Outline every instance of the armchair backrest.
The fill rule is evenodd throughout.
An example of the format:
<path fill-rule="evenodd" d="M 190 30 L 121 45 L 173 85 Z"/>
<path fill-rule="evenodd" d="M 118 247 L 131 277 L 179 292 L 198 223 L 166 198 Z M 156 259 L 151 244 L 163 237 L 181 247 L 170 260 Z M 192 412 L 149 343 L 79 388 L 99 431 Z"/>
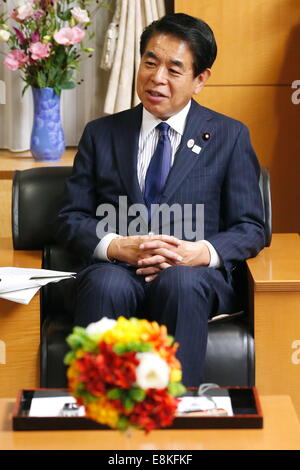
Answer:
<path fill-rule="evenodd" d="M 13 183 L 12 210 L 12 236 L 14 249 L 26 249 L 37 250 L 41 249 L 45 246 L 53 243 L 52 225 L 61 206 L 64 190 L 66 178 L 71 175 L 72 167 L 43 167 L 15 172 Z M 265 167 L 261 167 L 260 186 L 264 208 L 266 239 L 266 246 L 270 246 L 272 234 L 272 218 L 271 195 L 269 170 Z"/>
<path fill-rule="evenodd" d="M 42 249 L 46 245 L 54 242 L 52 231 L 52 224 L 61 206 L 64 190 L 66 178 L 71 175 L 72 167 L 43 167 L 20 171 L 15 172 L 13 181 L 12 202 L 12 236 L 14 249 L 22 249 L 35 250 Z"/>
<path fill-rule="evenodd" d="M 267 167 L 261 167 L 260 179 L 259 184 L 260 182 L 260 188 L 262 196 L 263 206 L 264 210 L 265 232 L 265 238 L 266 240 L 265 245 L 266 247 L 270 246 L 272 238 L 272 204 L 271 195 L 270 176 L 269 171 Z"/>

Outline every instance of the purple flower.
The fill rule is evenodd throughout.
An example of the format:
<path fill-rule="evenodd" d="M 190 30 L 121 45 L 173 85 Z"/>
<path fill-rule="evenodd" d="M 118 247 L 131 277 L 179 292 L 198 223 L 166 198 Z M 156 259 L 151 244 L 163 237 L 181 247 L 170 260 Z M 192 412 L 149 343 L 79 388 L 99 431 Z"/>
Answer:
<path fill-rule="evenodd" d="M 37 30 L 32 34 L 31 41 L 31 42 L 35 43 L 40 41 L 40 37 L 39 30 Z"/>
<path fill-rule="evenodd" d="M 23 45 L 27 44 L 28 41 L 27 40 L 24 36 L 23 34 L 18 28 L 14 27 L 13 28 L 15 32 L 17 37 L 20 44 Z"/>

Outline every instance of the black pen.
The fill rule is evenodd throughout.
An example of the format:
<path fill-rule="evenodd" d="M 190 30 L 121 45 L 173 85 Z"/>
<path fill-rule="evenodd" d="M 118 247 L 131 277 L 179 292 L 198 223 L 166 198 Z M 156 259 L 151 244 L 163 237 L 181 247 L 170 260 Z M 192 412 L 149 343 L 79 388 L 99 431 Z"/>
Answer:
<path fill-rule="evenodd" d="M 74 277 L 74 275 L 71 276 L 67 275 L 56 275 L 51 276 L 42 276 L 30 277 L 29 280 L 35 280 L 44 279 L 59 278 L 70 277 Z"/>
<path fill-rule="evenodd" d="M 29 280 L 34 280 L 45 279 L 52 278 L 63 277 L 61 276 L 32 276 L 34 277 L 30 277 Z"/>

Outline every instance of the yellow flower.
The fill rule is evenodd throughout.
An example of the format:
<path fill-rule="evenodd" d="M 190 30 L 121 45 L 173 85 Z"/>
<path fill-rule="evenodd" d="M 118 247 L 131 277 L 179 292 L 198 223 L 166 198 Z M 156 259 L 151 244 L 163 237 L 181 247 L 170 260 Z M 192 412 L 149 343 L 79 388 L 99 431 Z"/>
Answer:
<path fill-rule="evenodd" d="M 170 382 L 180 382 L 182 378 L 182 371 L 179 369 L 171 369 L 170 374 Z"/>
<path fill-rule="evenodd" d="M 146 320 L 141 320 L 134 318 L 127 319 L 122 316 L 118 318 L 114 327 L 103 334 L 102 340 L 109 344 L 124 343 L 139 341 L 151 344 L 158 353 L 161 346 L 165 346 L 169 344 L 169 340 L 167 334 L 167 330 L 165 326 L 161 326 L 156 322 L 150 322 Z"/>
<path fill-rule="evenodd" d="M 80 382 L 79 379 L 79 372 L 76 366 L 75 362 L 74 362 L 68 367 L 67 372 L 68 385 L 70 389 L 70 390 L 74 392 Z"/>
<path fill-rule="evenodd" d="M 81 358 L 86 354 L 84 350 L 82 349 L 78 349 L 76 352 L 76 359 L 80 359 Z"/>
<path fill-rule="evenodd" d="M 112 428 L 116 428 L 118 423 L 119 418 L 119 414 L 118 412 L 111 403 L 105 396 L 101 396 L 97 401 L 90 404 L 86 406 L 87 417 L 88 417 L 102 424 L 107 425 Z"/>
<path fill-rule="evenodd" d="M 129 320 L 124 317 L 119 317 L 115 325 L 112 329 L 106 331 L 102 338 L 106 343 L 110 344 L 121 343 L 125 343 L 135 341 L 141 341 L 141 336 L 143 329 L 142 324 L 138 320 L 133 318 Z"/>
<path fill-rule="evenodd" d="M 51 36 L 49 35 L 45 35 L 42 39 L 42 43 L 46 43 L 45 44 L 49 43 L 50 39 L 51 41 Z"/>

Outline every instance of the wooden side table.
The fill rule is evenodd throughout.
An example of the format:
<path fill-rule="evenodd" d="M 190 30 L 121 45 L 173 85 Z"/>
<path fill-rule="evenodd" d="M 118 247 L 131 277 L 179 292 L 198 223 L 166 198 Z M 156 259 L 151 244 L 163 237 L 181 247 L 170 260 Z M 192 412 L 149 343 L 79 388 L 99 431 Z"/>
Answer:
<path fill-rule="evenodd" d="M 27 306 L 6 300 L 0 298 L 0 397 L 16 397 L 18 390 L 25 388 L 35 388 L 39 387 L 39 357 L 40 335 L 40 300 L 38 292 Z M 0 241 L 0 266 L 8 266 L 34 268 L 41 268 L 41 252 L 37 251 L 13 251 L 11 239 L 3 237 Z"/>
<path fill-rule="evenodd" d="M 115 451 L 126 450 L 167 450 L 175 454 L 180 450 L 187 450 L 187 454 L 192 450 L 300 450 L 300 424 L 289 396 L 260 396 L 264 420 L 264 429 L 238 429 L 160 430 L 151 431 L 147 436 L 143 431 L 135 430 L 130 434 L 112 430 L 33 431 L 12 431 L 12 414 L 16 399 L 0 399 L 0 449 L 9 450 L 110 450 L 109 456 L 117 456 Z M 145 455 L 145 459 L 151 458 Z M 108 463 L 108 458 L 104 463 Z"/>
<path fill-rule="evenodd" d="M 291 396 L 297 412 L 300 418 L 300 238 L 298 234 L 274 234 L 271 247 L 264 249 L 257 257 L 247 261 L 253 295 L 255 353 L 256 385 L 261 394 L 287 394 Z"/>
<path fill-rule="evenodd" d="M 14 153 L 6 150 L 0 150 L 0 198 L 1 202 L 0 209 L 0 218 L 1 222 L 0 227 L 0 237 L 11 237 L 11 205 L 12 183 L 13 175 L 16 170 L 24 170 L 32 168 L 48 166 L 72 166 L 77 149 L 75 148 L 68 148 L 60 160 L 53 162 L 49 161 L 45 162 L 36 162 L 29 152 Z"/>

